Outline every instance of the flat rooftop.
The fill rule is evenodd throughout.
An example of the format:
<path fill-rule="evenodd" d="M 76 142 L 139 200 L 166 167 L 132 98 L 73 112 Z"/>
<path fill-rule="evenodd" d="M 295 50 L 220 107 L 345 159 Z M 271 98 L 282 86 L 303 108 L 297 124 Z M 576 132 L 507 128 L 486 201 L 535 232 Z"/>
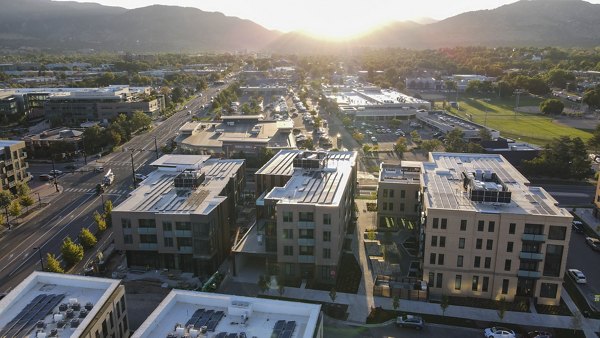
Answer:
<path fill-rule="evenodd" d="M 399 164 L 391 164 L 382 162 L 380 166 L 379 177 L 379 182 L 391 182 L 409 184 L 419 184 L 422 167 L 422 162 L 414 161 L 403 161 Z"/>
<path fill-rule="evenodd" d="M 85 309 L 86 304 L 91 303 L 91 307 L 84 318 L 81 318 L 77 327 L 71 327 L 71 319 L 67 319 L 66 327 L 59 331 L 58 337 L 79 337 L 97 314 L 102 306 L 111 296 L 120 284 L 119 280 L 73 275 L 42 272 L 34 272 L 22 282 L 0 301 L 0 337 L 35 337 L 35 327 L 38 321 L 43 320 L 46 326 L 45 332 L 49 333 L 51 329 L 56 328 L 61 323 L 54 323 L 53 313 L 61 313 L 66 320 L 66 311 L 60 311 L 61 304 L 72 304 L 76 302 L 80 305 L 81 310 L 76 310 L 75 318 L 80 317 L 80 311 Z M 30 318 L 30 320 L 21 321 L 19 325 L 15 325 L 15 319 Z"/>
<path fill-rule="evenodd" d="M 180 337 L 192 330 L 198 330 L 202 326 L 208 326 L 209 330 L 207 337 L 217 337 L 220 333 L 237 334 L 244 332 L 246 337 L 271 337 L 277 326 L 285 325 L 292 333 L 287 337 L 302 338 L 312 338 L 319 323 L 321 305 L 228 295 L 223 294 L 173 290 L 168 295 L 132 336 L 132 338 L 159 338 L 172 337 L 168 334 L 176 334 L 177 326 L 182 325 Z"/>
<path fill-rule="evenodd" d="M 23 143 L 24 143 L 24 141 L 16 140 L 0 140 L 0 148 L 8 147 L 16 144 Z"/>
<path fill-rule="evenodd" d="M 426 188 L 424 198 L 429 208 L 472 211 L 484 213 L 503 213 L 571 217 L 565 209 L 558 207 L 557 201 L 542 188 L 530 186 L 530 182 L 502 156 L 497 154 L 479 154 L 445 153 L 434 152 L 430 154 L 429 162 L 423 164 L 423 184 Z M 463 173 L 477 173 L 487 172 L 495 174 L 511 194 L 510 203 L 473 202 L 469 197 L 464 187 Z M 487 187 L 486 182 L 481 182 Z"/>
<path fill-rule="evenodd" d="M 365 106 L 391 104 L 400 105 L 405 104 L 410 105 L 421 104 L 430 106 L 430 102 L 420 99 L 415 98 L 397 91 L 375 87 L 356 87 L 358 88 L 346 89 L 335 93 L 331 93 L 328 97 L 340 104 L 351 106 Z"/>

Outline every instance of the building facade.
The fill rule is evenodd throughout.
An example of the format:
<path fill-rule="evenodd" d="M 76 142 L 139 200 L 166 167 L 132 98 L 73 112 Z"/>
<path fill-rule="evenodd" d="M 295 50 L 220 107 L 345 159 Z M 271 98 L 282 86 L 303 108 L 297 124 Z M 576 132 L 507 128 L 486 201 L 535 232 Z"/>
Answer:
<path fill-rule="evenodd" d="M 422 162 L 403 161 L 398 165 L 381 163 L 379 174 L 377 196 L 378 218 L 378 226 L 393 228 L 402 224 L 403 219 L 414 221 L 419 220 L 420 210 L 420 194 L 421 186 L 420 182 Z"/>
<path fill-rule="evenodd" d="M 15 188 L 17 183 L 23 182 L 25 183 L 31 181 L 31 175 L 26 170 L 30 167 L 26 161 L 28 157 L 25 148 L 25 142 L 21 141 L 0 140 L 0 190 L 10 190 Z"/>

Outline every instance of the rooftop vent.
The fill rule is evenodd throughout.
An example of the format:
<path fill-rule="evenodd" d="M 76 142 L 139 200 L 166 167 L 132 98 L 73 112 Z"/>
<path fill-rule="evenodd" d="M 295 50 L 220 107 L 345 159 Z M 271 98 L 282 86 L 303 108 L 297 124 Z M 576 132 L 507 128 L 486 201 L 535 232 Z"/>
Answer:
<path fill-rule="evenodd" d="M 205 179 L 205 174 L 194 170 L 185 170 L 175 177 L 174 182 L 174 186 L 177 188 L 195 189 L 200 186 Z"/>
<path fill-rule="evenodd" d="M 481 171 L 483 170 L 477 170 L 474 172 L 462 173 L 463 179 L 463 187 L 468 194 L 471 201 L 476 202 L 501 203 L 511 203 L 511 193 L 508 188 L 500 179 L 496 174 L 489 170 Z"/>

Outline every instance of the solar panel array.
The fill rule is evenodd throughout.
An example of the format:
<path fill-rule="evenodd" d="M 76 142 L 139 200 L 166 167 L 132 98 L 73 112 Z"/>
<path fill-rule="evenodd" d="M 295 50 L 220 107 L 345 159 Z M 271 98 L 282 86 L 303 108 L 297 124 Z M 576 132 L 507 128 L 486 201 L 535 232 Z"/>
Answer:
<path fill-rule="evenodd" d="M 278 320 L 275 325 L 272 333 L 271 338 L 291 338 L 293 334 L 296 327 L 296 322 L 292 321 Z"/>
<path fill-rule="evenodd" d="M 190 319 L 186 322 L 186 327 L 191 327 L 193 324 L 193 328 L 199 330 L 206 325 L 207 331 L 214 332 L 221 319 L 225 316 L 223 311 L 206 310 L 204 309 L 197 309 L 194 313 Z"/>
<path fill-rule="evenodd" d="M 34 328 L 38 321 L 42 320 L 51 313 L 54 308 L 60 303 L 65 296 L 64 294 L 43 294 L 37 296 L 18 314 L 0 330 L 0 337 L 4 338 L 23 337 Z"/>

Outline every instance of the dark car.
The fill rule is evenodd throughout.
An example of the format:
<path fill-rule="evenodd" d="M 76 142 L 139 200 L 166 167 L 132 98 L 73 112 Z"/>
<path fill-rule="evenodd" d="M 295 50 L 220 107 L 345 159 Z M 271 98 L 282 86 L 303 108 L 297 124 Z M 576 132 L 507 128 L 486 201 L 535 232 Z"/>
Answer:
<path fill-rule="evenodd" d="M 424 326 L 424 322 L 422 318 L 418 316 L 410 315 L 405 315 L 401 316 L 398 316 L 396 320 L 396 326 L 399 327 L 408 328 L 412 328 L 417 330 L 421 330 Z"/>
<path fill-rule="evenodd" d="M 572 224 L 572 231 L 574 231 L 578 233 L 583 233 L 583 223 L 580 221 L 573 221 Z"/>
<path fill-rule="evenodd" d="M 586 242 L 592 249 L 596 251 L 600 251 L 600 240 L 592 237 L 586 237 Z"/>
<path fill-rule="evenodd" d="M 531 331 L 533 332 L 529 332 L 527 335 L 528 338 L 552 338 L 552 336 L 549 332 L 543 331 Z"/>
<path fill-rule="evenodd" d="M 70 165 L 66 165 L 65 168 L 65 169 L 72 170 L 76 169 L 76 166 L 74 164 L 68 164 Z"/>
<path fill-rule="evenodd" d="M 52 176 L 47 174 L 43 174 L 39 176 L 39 179 L 43 181 L 49 181 L 54 177 Z"/>

